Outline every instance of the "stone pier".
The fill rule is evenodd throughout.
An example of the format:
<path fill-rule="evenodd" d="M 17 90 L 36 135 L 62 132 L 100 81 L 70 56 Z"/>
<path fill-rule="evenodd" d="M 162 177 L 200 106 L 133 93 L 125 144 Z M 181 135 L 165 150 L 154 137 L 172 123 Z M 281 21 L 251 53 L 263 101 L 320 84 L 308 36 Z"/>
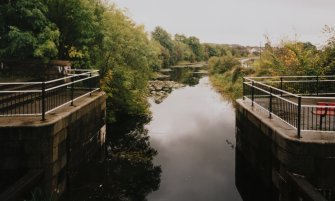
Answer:
<path fill-rule="evenodd" d="M 236 119 L 236 133 L 237 153 L 246 161 L 240 164 L 247 163 L 251 169 L 259 170 L 259 178 L 261 182 L 266 188 L 266 193 L 270 193 L 271 200 L 289 201 L 312 200 L 319 200 L 334 199 L 335 193 L 335 132 L 301 132 L 301 138 L 297 138 L 297 130 L 275 117 L 268 119 L 268 114 L 264 113 L 256 106 L 252 107 L 249 101 L 237 100 Z M 237 187 L 247 188 L 239 183 L 237 178 Z"/>
<path fill-rule="evenodd" d="M 98 150 L 102 149 L 104 145 L 106 132 L 105 120 L 106 116 L 106 100 L 104 92 L 95 92 L 90 96 L 86 96 L 75 101 L 74 106 L 66 105 L 46 115 L 46 120 L 41 122 L 41 117 L 0 117 L 0 193 L 0 198 L 8 200 L 19 200 L 36 187 L 41 189 L 47 196 L 59 197 L 66 189 L 67 184 L 71 179 L 81 165 L 90 160 Z M 41 172 L 40 176 L 34 176 L 38 178 L 33 185 L 29 183 L 30 189 L 26 189 L 21 192 L 16 192 L 8 191 L 8 188 L 14 185 L 16 189 L 23 185 L 26 185 L 27 181 L 19 181 L 23 178 L 28 174 L 32 174 L 32 172 Z M 17 181 L 21 182 L 18 185 Z"/>

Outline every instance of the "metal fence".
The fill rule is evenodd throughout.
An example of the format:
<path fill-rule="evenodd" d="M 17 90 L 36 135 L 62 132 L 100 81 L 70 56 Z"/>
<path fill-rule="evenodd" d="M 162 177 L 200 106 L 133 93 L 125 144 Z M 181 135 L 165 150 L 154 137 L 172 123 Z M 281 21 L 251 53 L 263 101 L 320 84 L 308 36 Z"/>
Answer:
<path fill-rule="evenodd" d="M 250 100 L 252 106 L 256 105 L 263 112 L 267 113 L 270 119 L 274 116 L 280 119 L 294 128 L 297 129 L 297 136 L 301 138 L 301 131 L 335 131 L 335 76 L 283 76 L 281 77 L 246 77 L 243 81 L 243 99 Z"/>
<path fill-rule="evenodd" d="M 74 101 L 84 96 L 88 95 L 100 89 L 99 72 L 98 70 L 88 70 L 72 69 L 66 77 L 43 82 L 22 82 L 0 83 L 0 116 L 35 116 L 39 115 L 42 116 L 42 120 L 45 120 L 45 115 L 67 104 L 73 105 Z"/>

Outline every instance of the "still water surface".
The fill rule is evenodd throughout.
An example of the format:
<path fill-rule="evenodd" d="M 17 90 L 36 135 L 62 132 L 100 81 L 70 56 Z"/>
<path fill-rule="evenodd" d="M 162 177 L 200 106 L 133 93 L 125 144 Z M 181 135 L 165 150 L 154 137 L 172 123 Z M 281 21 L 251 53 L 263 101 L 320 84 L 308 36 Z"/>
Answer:
<path fill-rule="evenodd" d="M 99 201 L 103 200 L 122 201 L 141 201 L 145 200 L 154 201 L 238 201 L 242 200 L 235 186 L 235 112 L 231 104 L 221 98 L 219 94 L 212 89 L 208 77 L 202 77 L 198 74 L 192 75 L 189 69 L 175 69 L 173 79 L 187 85 L 181 88 L 172 90 L 168 97 L 159 104 L 151 102 L 152 117 L 142 118 L 133 118 L 125 117 L 116 124 L 107 126 L 106 147 L 95 159 L 78 171 L 68 177 L 77 178 L 68 182 L 68 189 L 62 201 Z"/>
<path fill-rule="evenodd" d="M 235 186 L 235 114 L 234 109 L 231 104 L 221 98 L 219 94 L 212 89 L 208 77 L 200 78 L 199 84 L 175 90 L 160 104 L 151 103 L 151 110 L 153 114 L 153 120 L 146 126 L 150 138 L 151 146 L 158 151 L 158 155 L 154 159 L 154 164 L 162 166 L 160 189 L 148 195 L 148 200 L 153 201 L 183 201 L 187 200 L 200 201 L 208 200 L 213 201 L 225 200 L 230 201 L 238 201 L 242 200 Z"/>

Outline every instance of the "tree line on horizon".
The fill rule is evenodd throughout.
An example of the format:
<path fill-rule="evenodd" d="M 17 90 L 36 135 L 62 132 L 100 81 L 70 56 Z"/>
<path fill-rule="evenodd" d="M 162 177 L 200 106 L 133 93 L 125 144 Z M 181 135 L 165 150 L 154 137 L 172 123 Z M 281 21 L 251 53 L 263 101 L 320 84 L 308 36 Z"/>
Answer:
<path fill-rule="evenodd" d="M 218 57 L 213 57 L 209 59 L 209 70 L 211 75 L 211 79 L 213 83 L 219 91 L 227 95 L 227 97 L 233 101 L 242 96 L 242 80 L 244 76 L 310 76 L 335 75 L 335 29 L 325 25 L 324 32 L 328 34 L 329 38 L 321 48 L 317 48 L 316 46 L 309 42 L 283 40 L 277 45 L 272 45 L 272 43 L 267 36 L 266 38 L 267 42 L 262 49 L 262 53 L 248 67 L 242 66 L 238 58 L 226 56 Z"/>

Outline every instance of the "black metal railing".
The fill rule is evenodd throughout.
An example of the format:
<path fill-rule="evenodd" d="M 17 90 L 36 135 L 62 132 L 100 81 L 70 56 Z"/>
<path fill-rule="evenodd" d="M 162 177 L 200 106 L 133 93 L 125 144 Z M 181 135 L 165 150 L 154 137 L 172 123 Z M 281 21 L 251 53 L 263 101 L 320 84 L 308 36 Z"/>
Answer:
<path fill-rule="evenodd" d="M 67 104 L 73 105 L 74 101 L 86 95 L 90 95 L 95 91 L 100 90 L 99 71 L 97 70 L 80 70 L 74 69 L 69 72 L 68 76 L 53 80 L 42 82 L 26 82 L 4 83 L 0 83 L 0 116 L 35 116 L 39 115 L 42 116 L 42 120 L 45 120 L 45 115 Z"/>
<path fill-rule="evenodd" d="M 324 96 L 335 95 L 335 76 L 276 76 L 274 77 L 248 77 L 248 79 L 252 79 L 256 82 L 262 83 L 297 95 L 310 96 Z"/>
<path fill-rule="evenodd" d="M 275 116 L 291 126 L 297 130 L 297 136 L 301 138 L 301 131 L 335 131 L 335 76 L 284 76 L 280 77 L 247 77 L 243 79 L 243 100 L 250 100 L 252 106 L 256 105 L 271 118 Z"/>

